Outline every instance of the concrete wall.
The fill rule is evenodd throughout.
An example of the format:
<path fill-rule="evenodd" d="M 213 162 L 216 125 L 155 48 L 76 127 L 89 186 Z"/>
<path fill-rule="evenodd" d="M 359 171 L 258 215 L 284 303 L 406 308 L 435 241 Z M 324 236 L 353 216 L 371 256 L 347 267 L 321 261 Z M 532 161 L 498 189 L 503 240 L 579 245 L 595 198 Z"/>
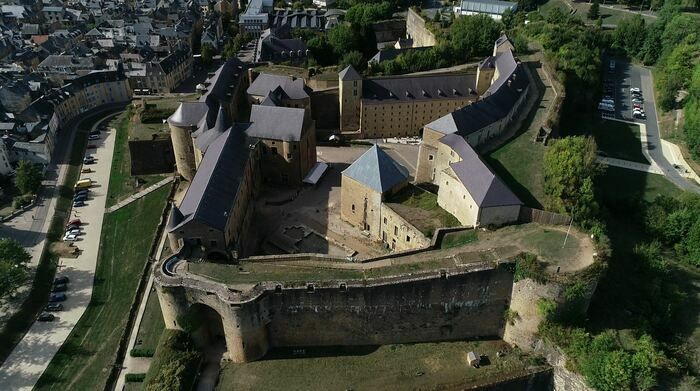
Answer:
<path fill-rule="evenodd" d="M 433 33 L 427 29 L 425 20 L 413 8 L 409 8 L 408 10 L 406 22 L 406 31 L 407 37 L 413 39 L 413 47 L 434 46 L 438 43 Z"/>
<path fill-rule="evenodd" d="M 389 205 L 382 203 L 381 208 L 382 214 L 381 237 L 379 239 L 388 244 L 391 249 L 395 251 L 401 251 L 429 247 L 431 244 L 431 238 L 427 238 L 422 232 L 392 209 Z"/>
<path fill-rule="evenodd" d="M 501 226 L 518 221 L 520 212 L 521 205 L 509 205 L 505 206 L 491 207 L 485 208 L 481 208 L 478 223 L 481 226 Z"/>
<path fill-rule="evenodd" d="M 455 176 L 451 168 L 447 168 L 438 172 L 435 182 L 439 187 L 437 202 L 439 206 L 451 214 L 459 220 L 462 225 L 471 226 L 478 226 L 479 207 L 474 200 L 468 191 Z"/>
<path fill-rule="evenodd" d="M 325 129 L 338 130 L 340 118 L 339 93 L 336 80 L 336 88 L 325 90 L 312 92 L 311 97 L 311 115 L 316 124 L 316 129 Z"/>
<path fill-rule="evenodd" d="M 484 337 L 498 337 L 502 334 L 504 323 L 503 311 L 508 304 L 512 283 L 512 275 L 503 268 L 441 278 L 363 288 L 349 288 L 344 292 L 337 288 L 329 289 L 316 289 L 312 294 L 303 289 L 283 290 L 281 294 L 270 294 L 271 310 L 274 314 L 269 325 L 270 346 L 367 345 L 469 339 Z M 323 330 L 323 333 L 313 333 L 308 330 Z"/>

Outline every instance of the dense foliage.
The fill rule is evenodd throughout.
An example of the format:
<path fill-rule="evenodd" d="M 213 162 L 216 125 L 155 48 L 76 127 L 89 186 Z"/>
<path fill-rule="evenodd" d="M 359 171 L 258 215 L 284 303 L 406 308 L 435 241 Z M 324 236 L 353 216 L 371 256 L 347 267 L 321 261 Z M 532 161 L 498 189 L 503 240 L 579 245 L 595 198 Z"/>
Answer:
<path fill-rule="evenodd" d="M 37 167 L 37 166 L 30 161 L 26 160 L 21 160 L 18 164 L 16 171 L 15 184 L 22 194 L 35 193 L 41 185 L 42 177 L 41 171 Z"/>
<path fill-rule="evenodd" d="M 666 246 L 674 249 L 679 257 L 694 266 L 700 266 L 700 196 L 688 193 L 677 199 L 660 195 L 654 202 L 645 209 L 644 218 L 644 227 L 649 235 L 658 239 Z"/>
<path fill-rule="evenodd" d="M 24 249 L 19 242 L 12 239 L 0 239 L 0 298 L 12 293 L 25 282 L 28 276 L 28 272 L 27 263 L 31 260 L 31 256 Z"/>
<path fill-rule="evenodd" d="M 182 331 L 166 329 L 161 336 L 157 350 L 146 377 L 144 389 L 148 391 L 165 390 L 188 390 L 192 389 L 197 373 L 198 366 L 201 359 L 201 354 L 195 350 L 188 334 Z"/>
<path fill-rule="evenodd" d="M 568 137 L 555 141 L 547 150 L 544 156 L 544 190 L 547 197 L 547 207 L 551 210 L 572 215 L 582 225 L 590 225 L 598 212 L 598 207 L 594 192 L 594 178 L 600 171 L 600 167 L 595 163 L 596 153 L 596 143 L 591 137 L 576 137 Z"/>

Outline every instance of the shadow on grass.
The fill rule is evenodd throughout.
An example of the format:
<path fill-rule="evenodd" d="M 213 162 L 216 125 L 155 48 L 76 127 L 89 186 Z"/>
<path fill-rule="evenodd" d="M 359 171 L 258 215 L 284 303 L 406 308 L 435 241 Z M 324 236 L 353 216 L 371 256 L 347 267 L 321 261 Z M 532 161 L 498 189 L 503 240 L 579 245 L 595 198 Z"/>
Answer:
<path fill-rule="evenodd" d="M 315 358 L 332 357 L 343 356 L 364 356 L 374 353 L 380 346 L 371 345 L 369 346 L 340 346 L 318 347 L 273 348 L 260 360 L 263 361 L 294 359 Z"/>

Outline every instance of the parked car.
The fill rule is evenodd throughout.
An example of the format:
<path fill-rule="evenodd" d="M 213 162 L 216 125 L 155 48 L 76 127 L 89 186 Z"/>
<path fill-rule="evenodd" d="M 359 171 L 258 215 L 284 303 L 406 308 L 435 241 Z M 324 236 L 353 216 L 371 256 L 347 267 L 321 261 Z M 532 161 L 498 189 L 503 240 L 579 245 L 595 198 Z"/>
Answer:
<path fill-rule="evenodd" d="M 63 309 L 63 305 L 59 303 L 51 303 L 53 304 L 48 304 L 45 308 L 46 311 L 53 311 L 51 312 L 58 311 L 62 311 Z"/>
<path fill-rule="evenodd" d="M 89 133 L 89 135 L 99 135 L 100 133 L 100 129 L 98 128 L 94 130 Z"/>
<path fill-rule="evenodd" d="M 631 87 L 630 89 L 630 93 L 631 92 L 635 93 L 633 92 L 641 93 L 641 89 L 637 87 Z"/>
<path fill-rule="evenodd" d="M 56 284 L 64 284 L 69 282 L 69 278 L 66 276 L 59 276 L 55 278 L 54 279 L 53 283 Z"/>
<path fill-rule="evenodd" d="M 82 225 L 82 223 L 80 219 L 73 219 L 69 221 L 68 225 Z"/>
<path fill-rule="evenodd" d="M 96 134 L 91 134 L 90 136 L 89 134 L 88 140 L 99 140 L 100 136 Z"/>
<path fill-rule="evenodd" d="M 89 173 L 93 172 L 91 168 L 87 167 L 89 168 L 83 168 L 81 171 L 81 173 Z"/>
<path fill-rule="evenodd" d="M 48 313 L 42 313 L 38 318 L 37 320 L 42 322 L 53 321 L 55 318 L 56 317 L 52 314 Z"/>
<path fill-rule="evenodd" d="M 82 233 L 80 229 L 78 228 L 74 229 L 71 229 L 66 231 L 65 235 L 73 235 L 78 236 Z"/>
<path fill-rule="evenodd" d="M 68 290 L 68 286 L 65 284 L 56 284 L 58 285 L 54 285 L 51 291 L 53 293 L 60 292 L 64 292 Z"/>
<path fill-rule="evenodd" d="M 63 236 L 63 241 L 77 241 L 78 239 L 77 235 L 73 234 L 67 234 Z"/>
<path fill-rule="evenodd" d="M 51 293 L 49 297 L 49 302 L 51 303 L 65 301 L 67 297 L 65 293 Z"/>
<path fill-rule="evenodd" d="M 88 194 L 89 193 L 89 189 L 78 189 L 80 190 L 76 190 L 74 195 Z"/>
<path fill-rule="evenodd" d="M 75 202 L 83 202 L 87 200 L 88 195 L 86 194 L 78 194 L 80 195 L 76 195 L 73 200 Z"/>
<path fill-rule="evenodd" d="M 92 149 L 96 149 L 97 147 L 97 145 L 93 144 L 88 144 L 87 148 Z"/>
<path fill-rule="evenodd" d="M 93 164 L 95 161 L 94 157 L 90 156 L 86 156 L 85 158 L 84 156 L 83 163 L 86 164 Z"/>
<path fill-rule="evenodd" d="M 633 116 L 635 118 L 642 119 L 646 119 L 646 115 L 643 113 L 634 113 Z"/>
<path fill-rule="evenodd" d="M 74 201 L 73 206 L 74 207 L 81 207 L 85 206 L 85 202 L 83 201 Z"/>

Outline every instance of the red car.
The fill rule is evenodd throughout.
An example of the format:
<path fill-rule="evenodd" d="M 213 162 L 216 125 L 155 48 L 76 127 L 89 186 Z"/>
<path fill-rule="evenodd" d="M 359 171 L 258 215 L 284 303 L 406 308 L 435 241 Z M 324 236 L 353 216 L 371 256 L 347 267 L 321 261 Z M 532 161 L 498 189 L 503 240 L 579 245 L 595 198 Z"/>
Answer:
<path fill-rule="evenodd" d="M 89 144 L 88 147 L 90 149 L 95 149 L 98 147 L 94 144 Z"/>
<path fill-rule="evenodd" d="M 68 224 L 69 225 L 81 225 L 81 220 L 79 219 L 75 219 L 71 220 Z"/>

